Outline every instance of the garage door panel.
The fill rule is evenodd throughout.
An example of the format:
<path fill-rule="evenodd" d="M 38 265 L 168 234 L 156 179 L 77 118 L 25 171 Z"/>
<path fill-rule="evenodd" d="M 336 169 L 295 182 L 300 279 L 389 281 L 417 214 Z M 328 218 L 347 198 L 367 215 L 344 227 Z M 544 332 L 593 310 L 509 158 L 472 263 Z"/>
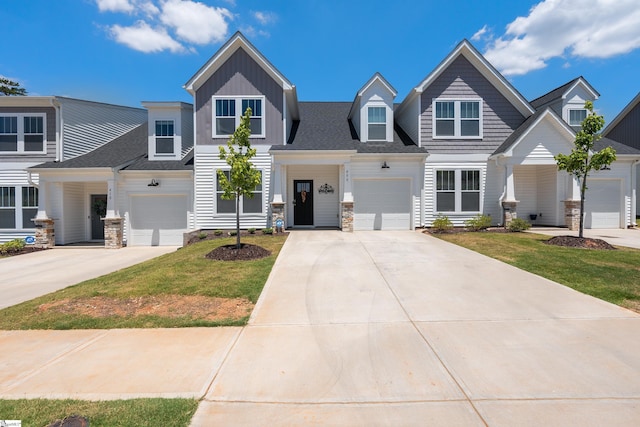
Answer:
<path fill-rule="evenodd" d="M 411 228 L 410 182 L 409 180 L 355 180 L 354 185 L 354 230 L 406 230 Z"/>
<path fill-rule="evenodd" d="M 585 196 L 585 228 L 620 228 L 621 218 L 621 180 L 587 180 L 588 189 Z"/>
<path fill-rule="evenodd" d="M 131 223 L 131 245 L 161 246 L 166 245 L 182 245 L 182 235 L 188 229 L 187 210 L 187 197 L 183 195 L 163 195 L 161 196 L 134 196 L 130 197 L 131 205 L 130 219 Z"/>

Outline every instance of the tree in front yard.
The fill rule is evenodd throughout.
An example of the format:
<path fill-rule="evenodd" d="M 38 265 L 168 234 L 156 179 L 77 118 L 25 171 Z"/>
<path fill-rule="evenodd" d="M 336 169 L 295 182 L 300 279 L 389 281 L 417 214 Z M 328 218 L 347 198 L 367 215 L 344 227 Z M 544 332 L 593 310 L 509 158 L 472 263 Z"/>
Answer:
<path fill-rule="evenodd" d="M 584 220 L 584 209 L 585 193 L 587 189 L 587 179 L 589 172 L 593 170 L 598 171 L 609 165 L 616 160 L 616 153 L 614 149 L 609 146 L 597 152 L 593 151 L 594 143 L 602 137 L 599 133 L 604 126 L 604 120 L 603 116 L 596 114 L 593 109 L 593 105 L 591 101 L 585 101 L 585 107 L 587 110 L 587 115 L 581 125 L 581 129 L 576 135 L 574 143 L 574 147 L 569 155 L 561 154 L 556 155 L 555 159 L 560 170 L 564 170 L 571 174 L 577 179 L 580 186 L 580 210 L 579 237 L 583 238 Z"/>
<path fill-rule="evenodd" d="M 229 139 L 227 143 L 227 148 L 222 146 L 219 148 L 220 152 L 220 159 L 225 161 L 230 167 L 228 178 L 223 170 L 217 170 L 218 181 L 224 193 L 220 196 L 225 200 L 235 200 L 236 204 L 236 249 L 241 249 L 240 230 L 240 197 L 253 198 L 255 189 L 261 182 L 261 172 L 255 168 L 251 160 L 256 154 L 256 150 L 251 147 L 249 139 L 251 133 L 250 126 L 251 108 L 247 108 L 241 120 L 240 124 Z"/>

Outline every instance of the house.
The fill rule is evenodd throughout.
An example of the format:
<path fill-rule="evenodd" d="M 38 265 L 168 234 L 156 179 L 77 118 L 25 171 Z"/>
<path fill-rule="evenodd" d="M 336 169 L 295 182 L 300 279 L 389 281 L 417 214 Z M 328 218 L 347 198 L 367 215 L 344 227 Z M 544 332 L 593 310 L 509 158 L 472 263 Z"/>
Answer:
<path fill-rule="evenodd" d="M 263 177 L 252 198 L 242 198 L 239 203 L 241 227 L 328 228 L 351 230 L 407 230 L 430 225 L 439 215 L 447 215 L 457 227 L 479 214 L 491 215 L 493 225 L 504 224 L 520 216 L 538 225 L 565 226 L 574 229 L 578 227 L 580 192 L 575 178 L 558 169 L 553 155 L 570 152 L 580 123 L 585 115 L 584 102 L 597 100 L 600 95 L 582 76 L 529 102 L 465 39 L 400 102 L 395 87 L 380 73 L 373 73 L 354 94 L 353 102 L 299 102 L 295 86 L 238 31 L 184 85 L 194 102 L 144 102 L 139 119 L 121 132 L 99 141 L 88 132 L 75 142 L 66 132 L 50 142 L 58 157 L 35 158 L 19 166 L 25 182 L 38 178 L 40 203 L 32 207 L 32 190 L 25 190 L 23 215 L 37 218 L 39 241 L 49 245 L 104 239 L 107 247 L 181 244 L 184 232 L 202 229 L 234 229 L 237 204 L 223 199 L 217 172 L 230 170 L 219 151 L 239 124 L 244 110 L 251 107 L 251 144 L 258 152 L 252 161 Z M 636 225 L 636 166 L 640 158 L 640 148 L 608 136 L 597 143 L 615 147 L 619 158 L 610 168 L 591 174 L 586 204 L 586 226 L 594 228 L 623 228 Z"/>
<path fill-rule="evenodd" d="M 29 168 L 45 162 L 55 164 L 69 160 L 87 153 L 128 132 L 148 120 L 145 110 L 55 96 L 27 97 L 0 97 L 0 242 L 35 235 L 36 224 L 32 219 L 44 213 L 43 196 L 48 190 L 62 196 L 55 184 L 41 183 L 39 174 Z M 86 186 L 76 188 L 79 196 L 82 200 L 77 203 L 85 210 L 76 213 L 80 219 L 76 226 L 81 228 L 90 226 L 88 221 L 82 221 L 91 194 L 105 192 Z M 57 211 L 52 218 L 57 218 Z"/>
<path fill-rule="evenodd" d="M 603 136 L 608 139 L 624 145 L 627 150 L 634 152 L 640 149 L 640 91 L 619 114 L 608 124 L 603 132 Z M 636 192 L 640 185 L 640 164 L 635 160 L 631 169 L 632 178 L 631 179 L 635 184 L 634 188 Z M 636 195 L 635 214 L 634 218 L 639 215 L 640 209 L 640 200 Z"/>

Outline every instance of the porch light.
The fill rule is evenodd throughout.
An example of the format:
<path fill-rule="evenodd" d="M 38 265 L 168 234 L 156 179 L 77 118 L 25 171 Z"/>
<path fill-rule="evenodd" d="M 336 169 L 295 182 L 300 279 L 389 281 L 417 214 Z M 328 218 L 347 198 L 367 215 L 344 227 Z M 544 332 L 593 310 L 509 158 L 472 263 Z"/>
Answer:
<path fill-rule="evenodd" d="M 152 179 L 150 183 L 147 185 L 150 187 L 156 187 L 160 185 L 160 182 L 155 180 L 156 179 Z"/>
<path fill-rule="evenodd" d="M 385 160 L 384 162 L 383 160 L 383 164 L 381 166 L 382 169 L 389 169 L 390 167 Z"/>

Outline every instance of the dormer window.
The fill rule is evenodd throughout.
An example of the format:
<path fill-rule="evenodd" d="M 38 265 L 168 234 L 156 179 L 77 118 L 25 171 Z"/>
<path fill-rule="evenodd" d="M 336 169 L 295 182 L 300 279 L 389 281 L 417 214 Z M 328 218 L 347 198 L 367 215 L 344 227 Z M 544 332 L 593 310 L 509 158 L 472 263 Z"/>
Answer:
<path fill-rule="evenodd" d="M 569 125 L 572 126 L 581 126 L 583 122 L 587 115 L 587 110 L 585 109 L 570 109 L 569 112 Z"/>
<path fill-rule="evenodd" d="M 247 108 L 251 108 L 251 116 L 250 120 L 251 132 L 251 137 L 264 137 L 264 113 L 263 106 L 265 97 L 215 97 L 215 107 L 213 125 L 213 137 L 226 137 L 232 135 L 240 123 L 241 118 Z"/>
<path fill-rule="evenodd" d="M 482 127 L 481 100 L 439 100 L 434 101 L 434 110 L 433 115 L 434 121 L 433 134 L 434 138 L 482 138 Z"/>
<path fill-rule="evenodd" d="M 155 120 L 155 153 L 159 155 L 164 154 L 174 154 L 174 120 Z"/>
<path fill-rule="evenodd" d="M 387 136 L 386 129 L 386 107 L 368 107 L 368 140 L 386 140 Z"/>

